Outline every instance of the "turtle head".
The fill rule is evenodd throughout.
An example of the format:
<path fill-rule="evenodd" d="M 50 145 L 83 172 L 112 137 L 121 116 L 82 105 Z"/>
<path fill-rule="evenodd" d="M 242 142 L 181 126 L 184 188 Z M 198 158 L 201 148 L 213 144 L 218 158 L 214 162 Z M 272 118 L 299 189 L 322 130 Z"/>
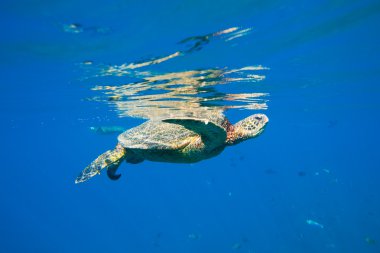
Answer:
<path fill-rule="evenodd" d="M 250 138 L 256 137 L 262 133 L 265 127 L 269 120 L 267 116 L 263 114 L 254 114 L 236 123 L 231 129 L 231 131 L 228 131 L 227 143 L 233 145 Z"/>

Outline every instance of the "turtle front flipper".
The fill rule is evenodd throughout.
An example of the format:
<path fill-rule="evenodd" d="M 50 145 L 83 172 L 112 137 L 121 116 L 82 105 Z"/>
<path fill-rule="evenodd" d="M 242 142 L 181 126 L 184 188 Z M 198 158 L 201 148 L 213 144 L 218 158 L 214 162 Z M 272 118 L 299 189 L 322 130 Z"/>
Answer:
<path fill-rule="evenodd" d="M 80 173 L 78 177 L 76 178 L 75 183 L 81 183 L 86 181 L 98 174 L 100 174 L 101 169 L 107 169 L 107 173 L 110 178 L 114 180 L 118 179 L 122 175 L 116 175 L 116 171 L 122 161 L 124 160 L 126 152 L 125 153 L 125 148 L 118 144 L 115 149 L 107 151 L 98 157 Z"/>
<path fill-rule="evenodd" d="M 203 142 L 207 145 L 218 146 L 224 144 L 226 137 L 226 130 L 219 124 L 215 124 L 214 122 L 203 119 L 191 118 L 174 118 L 170 119 L 166 119 L 162 122 L 181 125 L 187 129 L 196 133 L 200 135 Z"/>

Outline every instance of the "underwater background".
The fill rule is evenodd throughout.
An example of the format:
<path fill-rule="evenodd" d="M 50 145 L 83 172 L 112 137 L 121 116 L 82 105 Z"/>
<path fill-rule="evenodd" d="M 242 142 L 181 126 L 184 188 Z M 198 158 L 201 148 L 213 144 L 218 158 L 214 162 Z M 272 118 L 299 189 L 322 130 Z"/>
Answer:
<path fill-rule="evenodd" d="M 0 252 L 249 252 L 380 252 L 380 163 L 379 159 L 380 1 L 250 1 L 246 0 L 192 1 L 63 1 L 0 1 L 0 62 L 1 66 L 0 103 L 1 118 L 0 235 Z M 122 176 L 118 181 L 110 181 L 105 172 L 82 184 L 74 184 L 75 177 L 97 156 L 116 145 L 118 131 L 93 131 L 101 127 L 129 129 L 140 124 L 146 119 L 131 114 L 130 107 L 118 107 L 113 96 L 98 87 L 138 83 L 142 79 L 167 73 L 195 70 L 240 70 L 248 66 L 255 66 L 261 70 L 239 74 L 241 81 L 224 81 L 213 85 L 210 96 L 233 94 L 262 93 L 262 100 L 245 100 L 240 103 L 262 105 L 254 108 L 245 107 L 226 110 L 226 115 L 233 123 L 254 113 L 265 113 L 270 120 L 264 132 L 258 137 L 227 148 L 219 156 L 193 164 L 180 164 L 145 162 L 134 165 L 123 163 L 119 170 Z M 218 105 L 222 107 L 230 102 L 219 98 Z M 155 90 L 149 90 L 141 95 L 153 94 Z M 146 64 L 135 70 L 136 64 Z M 175 57 L 164 58 L 176 52 Z"/>

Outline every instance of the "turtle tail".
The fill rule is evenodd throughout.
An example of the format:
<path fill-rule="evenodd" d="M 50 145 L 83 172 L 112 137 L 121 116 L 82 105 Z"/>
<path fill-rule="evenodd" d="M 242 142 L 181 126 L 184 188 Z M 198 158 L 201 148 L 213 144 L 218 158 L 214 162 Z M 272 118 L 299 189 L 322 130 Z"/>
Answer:
<path fill-rule="evenodd" d="M 86 181 L 98 174 L 100 174 L 101 169 L 107 169 L 107 174 L 110 179 L 115 180 L 119 179 L 121 175 L 116 173 L 116 169 L 117 170 L 120 164 L 125 158 L 126 153 L 125 148 L 118 144 L 115 149 L 106 151 L 106 152 L 99 156 L 79 174 L 74 183 L 81 183 Z"/>

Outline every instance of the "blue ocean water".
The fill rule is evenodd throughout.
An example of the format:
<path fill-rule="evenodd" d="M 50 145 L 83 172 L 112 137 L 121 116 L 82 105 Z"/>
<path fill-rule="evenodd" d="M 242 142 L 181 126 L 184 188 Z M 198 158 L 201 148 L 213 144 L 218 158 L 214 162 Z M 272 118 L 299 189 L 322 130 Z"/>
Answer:
<path fill-rule="evenodd" d="M 1 1 L 0 6 L 1 121 L 0 234 L 0 252 L 265 252 L 380 252 L 379 144 L 380 46 L 380 5 L 378 1 L 221 1 L 99 1 Z M 123 163 L 119 169 L 123 176 L 117 181 L 110 181 L 104 173 L 82 184 L 73 183 L 78 173 L 99 155 L 115 146 L 118 134 L 97 134 L 89 128 L 93 126 L 120 126 L 131 128 L 143 122 L 142 118 L 120 116 L 120 110 L 104 98 L 105 94 L 93 88 L 100 85 L 119 85 L 137 81 L 139 76 L 123 75 L 101 76 L 101 70 L 127 63 L 147 62 L 186 49 L 186 45 L 177 43 L 186 38 L 211 34 L 233 27 L 252 30 L 238 38 L 225 37 L 206 42 L 198 49 L 158 64 L 142 67 L 141 71 L 165 73 L 207 69 L 237 69 L 249 66 L 265 66 L 265 79 L 258 82 L 240 82 L 217 86 L 216 90 L 225 94 L 249 91 L 266 93 L 267 110 L 229 110 L 225 113 L 233 123 L 255 112 L 266 113 L 270 121 L 263 134 L 256 138 L 225 149 L 219 156 L 193 164 L 180 164 L 145 162 L 134 165 Z"/>

